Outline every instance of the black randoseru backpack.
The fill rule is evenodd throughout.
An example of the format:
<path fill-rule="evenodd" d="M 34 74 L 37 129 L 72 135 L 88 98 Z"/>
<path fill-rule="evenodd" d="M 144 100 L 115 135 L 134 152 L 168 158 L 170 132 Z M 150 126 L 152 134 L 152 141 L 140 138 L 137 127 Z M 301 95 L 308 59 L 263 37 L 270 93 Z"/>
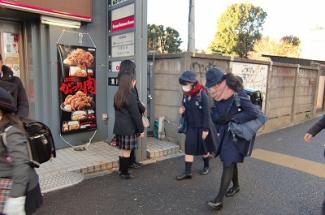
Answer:
<path fill-rule="evenodd" d="M 23 123 L 28 141 L 27 145 L 30 163 L 31 166 L 37 168 L 43 163 L 49 160 L 53 157 L 56 157 L 56 152 L 53 138 L 50 130 L 48 126 L 41 122 L 29 120 L 25 120 Z M 4 132 L 1 136 L 2 136 L 2 141 L 6 148 L 7 144 L 6 135 L 3 135 L 9 130 L 11 126 L 9 126 Z"/>
<path fill-rule="evenodd" d="M 35 121 L 25 121 L 23 124 L 29 141 L 28 148 L 30 160 L 33 167 L 39 167 L 41 163 L 43 163 L 49 160 L 53 157 L 56 157 L 56 152 L 53 138 L 51 132 L 51 131 L 48 126 L 41 122 Z"/>

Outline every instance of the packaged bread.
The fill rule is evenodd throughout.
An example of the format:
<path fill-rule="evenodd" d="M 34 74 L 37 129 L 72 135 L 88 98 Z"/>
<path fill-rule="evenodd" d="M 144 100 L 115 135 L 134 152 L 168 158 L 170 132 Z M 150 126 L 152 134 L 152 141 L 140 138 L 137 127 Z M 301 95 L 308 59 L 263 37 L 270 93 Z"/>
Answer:
<path fill-rule="evenodd" d="M 72 113 L 71 120 L 78 121 L 82 120 L 87 118 L 87 114 L 86 111 L 76 111 Z"/>
<path fill-rule="evenodd" d="M 78 130 L 80 129 L 80 125 L 78 121 L 69 121 L 68 123 L 69 131 Z"/>

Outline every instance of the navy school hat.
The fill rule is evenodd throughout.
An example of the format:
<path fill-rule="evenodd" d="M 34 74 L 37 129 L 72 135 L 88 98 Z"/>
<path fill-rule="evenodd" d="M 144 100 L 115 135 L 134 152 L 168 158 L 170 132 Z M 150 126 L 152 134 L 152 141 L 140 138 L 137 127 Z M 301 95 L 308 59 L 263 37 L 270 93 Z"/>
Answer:
<path fill-rule="evenodd" d="M 13 97 L 7 92 L 4 88 L 0 87 L 0 109 L 7 112 L 16 112 L 17 110 Z"/>
<path fill-rule="evenodd" d="M 183 85 L 186 83 L 195 83 L 197 82 L 196 75 L 194 72 L 190 71 L 187 71 L 183 72 L 179 78 L 179 82 L 182 86 Z"/>
<path fill-rule="evenodd" d="M 222 82 L 225 74 L 220 70 L 216 68 L 210 68 L 212 69 L 208 69 L 208 71 L 206 73 L 206 87 L 209 88 L 210 88 L 219 83 Z"/>

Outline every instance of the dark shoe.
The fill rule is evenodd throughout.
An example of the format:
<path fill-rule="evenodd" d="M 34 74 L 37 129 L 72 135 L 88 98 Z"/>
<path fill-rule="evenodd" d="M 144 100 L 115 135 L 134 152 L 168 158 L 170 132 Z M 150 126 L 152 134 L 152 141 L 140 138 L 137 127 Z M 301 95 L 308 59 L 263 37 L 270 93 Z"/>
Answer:
<path fill-rule="evenodd" d="M 214 209 L 217 210 L 221 210 L 223 207 L 223 202 L 218 202 L 215 200 L 210 200 L 212 201 L 208 201 L 208 206 L 209 206 Z"/>
<path fill-rule="evenodd" d="M 140 168 L 141 166 L 142 168 L 142 164 L 140 163 L 135 162 L 131 164 L 130 164 L 129 168 L 136 169 Z"/>
<path fill-rule="evenodd" d="M 186 179 L 191 179 L 192 177 L 192 175 L 190 174 L 184 174 L 186 173 L 183 174 L 176 177 L 176 180 L 180 180 L 178 181 Z"/>
<path fill-rule="evenodd" d="M 133 175 L 129 174 L 120 174 L 120 177 L 123 179 L 132 179 L 135 177 Z"/>
<path fill-rule="evenodd" d="M 203 175 L 207 175 L 209 172 L 209 168 L 207 167 L 205 167 L 201 170 L 200 174 Z"/>
<path fill-rule="evenodd" d="M 225 195 L 227 197 L 232 197 L 237 193 L 240 191 L 239 187 L 231 187 L 227 192 Z"/>

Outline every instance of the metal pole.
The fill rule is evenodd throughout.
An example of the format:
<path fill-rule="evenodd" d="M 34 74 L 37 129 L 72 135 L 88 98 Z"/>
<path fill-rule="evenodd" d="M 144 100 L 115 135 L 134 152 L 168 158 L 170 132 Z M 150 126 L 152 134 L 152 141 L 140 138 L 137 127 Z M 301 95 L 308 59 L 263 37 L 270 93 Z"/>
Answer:
<path fill-rule="evenodd" d="M 195 52 L 195 0 L 189 0 L 189 9 L 188 26 L 188 47 L 187 51 L 190 52 Z"/>

